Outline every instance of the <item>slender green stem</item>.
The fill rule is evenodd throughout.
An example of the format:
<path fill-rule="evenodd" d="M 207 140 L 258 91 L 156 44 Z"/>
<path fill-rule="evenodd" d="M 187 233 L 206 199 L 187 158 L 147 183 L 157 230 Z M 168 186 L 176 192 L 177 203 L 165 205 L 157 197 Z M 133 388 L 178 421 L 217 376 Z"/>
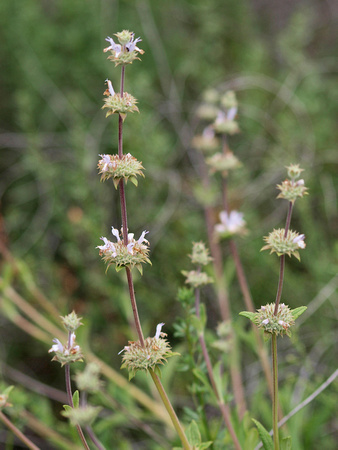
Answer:
<path fill-rule="evenodd" d="M 65 372 L 66 388 L 68 400 L 69 405 L 73 408 L 74 408 L 74 404 L 73 402 L 71 386 L 70 373 L 70 365 L 66 363 L 65 368 Z M 83 445 L 86 450 L 90 450 L 90 448 L 87 443 L 81 427 L 79 426 L 81 425 L 76 425 L 76 428 Z"/>
<path fill-rule="evenodd" d="M 272 414 L 273 426 L 273 430 L 274 450 L 279 450 L 279 446 L 278 423 L 278 372 L 277 349 L 277 336 L 274 334 L 272 334 L 272 352 L 273 374 L 273 410 Z"/>
<path fill-rule="evenodd" d="M 285 259 L 285 255 L 283 254 L 280 259 L 280 271 L 278 287 L 276 297 L 275 304 L 274 315 L 277 315 L 278 310 L 281 297 L 282 293 L 284 277 Z M 286 238 L 290 227 L 292 212 L 294 203 L 289 201 L 289 205 L 284 234 L 284 238 Z"/>
<path fill-rule="evenodd" d="M 163 402 L 166 408 L 176 430 L 181 440 L 184 449 L 190 450 L 191 447 L 187 439 L 183 429 L 175 412 L 167 395 L 159 378 L 151 368 L 149 371 L 156 387 Z"/>
<path fill-rule="evenodd" d="M 8 418 L 1 410 L 0 413 L 0 419 L 17 437 L 25 444 L 26 444 L 29 449 L 34 450 L 40 450 L 38 446 L 37 446 L 20 431 Z"/>
<path fill-rule="evenodd" d="M 241 447 L 238 438 L 234 429 L 232 425 L 229 407 L 225 403 L 218 390 L 216 382 L 214 377 L 211 360 L 209 354 L 204 337 L 204 333 L 202 331 L 199 335 L 199 340 L 203 355 L 207 368 L 209 379 L 222 415 L 225 423 L 231 436 L 235 446 L 236 450 L 241 450 Z M 195 304 L 196 316 L 200 319 L 200 289 L 196 287 L 195 292 Z M 197 269 L 200 271 L 200 268 Z"/>

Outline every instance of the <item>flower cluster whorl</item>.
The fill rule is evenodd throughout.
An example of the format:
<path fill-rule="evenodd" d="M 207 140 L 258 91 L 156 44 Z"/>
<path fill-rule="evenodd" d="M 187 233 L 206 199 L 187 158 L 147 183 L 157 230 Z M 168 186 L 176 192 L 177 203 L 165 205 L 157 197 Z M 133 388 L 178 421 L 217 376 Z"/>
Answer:
<path fill-rule="evenodd" d="M 279 256 L 286 254 L 290 257 L 293 255 L 300 261 L 300 258 L 298 250 L 306 247 L 304 240 L 305 236 L 304 234 L 300 234 L 289 229 L 285 238 L 285 229 L 274 229 L 268 236 L 264 237 L 264 241 L 268 244 L 262 247 L 261 251 L 266 250 L 270 250 L 270 254 L 275 253 Z"/>
<path fill-rule="evenodd" d="M 138 175 L 144 176 L 142 169 L 144 169 L 141 162 L 140 162 L 129 153 L 124 155 L 120 159 L 119 155 L 110 155 L 106 154 L 100 155 L 102 159 L 98 163 L 98 168 L 101 175 L 101 181 L 105 181 L 113 177 L 113 182 L 116 189 L 121 179 L 124 179 L 127 184 L 128 179 L 137 186 L 138 183 L 137 178 Z"/>
<path fill-rule="evenodd" d="M 129 373 L 129 379 L 133 378 L 138 371 L 148 371 L 149 369 L 156 370 L 159 372 L 158 365 L 162 365 L 167 362 L 167 358 L 178 355 L 178 353 L 172 352 L 169 342 L 165 338 L 168 334 L 160 332 L 164 323 L 162 323 L 157 325 L 156 336 L 146 338 L 144 342 L 144 346 L 141 345 L 140 341 L 129 341 L 127 346 L 122 350 L 123 354 L 121 369 L 124 368 L 128 369 Z"/>
<path fill-rule="evenodd" d="M 114 243 L 103 237 L 100 238 L 104 243 L 104 245 L 95 247 L 99 249 L 99 253 L 102 258 L 107 264 L 107 268 L 112 265 L 116 265 L 116 271 L 120 270 L 124 267 L 128 267 L 132 268 L 135 266 L 142 274 L 142 263 L 147 263 L 152 264 L 148 257 L 149 251 L 149 242 L 144 238 L 148 231 L 143 231 L 139 239 L 135 241 L 133 232 L 128 234 L 128 243 L 126 246 L 121 238 L 118 230 L 112 227 L 112 233 L 118 241 Z"/>
<path fill-rule="evenodd" d="M 263 330 L 267 333 L 278 335 L 286 335 L 290 336 L 289 328 L 294 325 L 295 321 L 293 314 L 289 307 L 283 303 L 279 305 L 277 315 L 274 314 L 275 304 L 271 303 L 261 307 L 257 312 L 253 321 L 259 328 L 263 328 Z"/>

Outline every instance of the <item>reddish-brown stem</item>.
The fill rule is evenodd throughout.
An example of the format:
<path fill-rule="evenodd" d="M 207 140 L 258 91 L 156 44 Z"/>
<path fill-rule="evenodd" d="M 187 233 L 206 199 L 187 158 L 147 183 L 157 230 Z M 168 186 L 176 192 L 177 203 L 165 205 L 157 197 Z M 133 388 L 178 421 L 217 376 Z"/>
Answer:
<path fill-rule="evenodd" d="M 126 266 L 126 271 L 129 291 L 131 303 L 134 319 L 136 329 L 140 342 L 143 348 L 145 345 L 144 338 L 142 330 L 138 312 L 133 283 L 131 270 L 127 267 Z"/>
<path fill-rule="evenodd" d="M 135 295 L 133 282 L 131 270 L 126 266 L 126 272 L 131 303 L 134 319 L 136 329 L 141 345 L 144 346 L 144 339 L 140 321 L 137 306 Z M 122 178 L 119 183 L 119 191 L 120 199 L 121 213 L 123 236 L 123 241 L 124 245 L 128 245 L 128 230 L 127 211 L 125 189 L 124 181 Z M 121 115 L 119 115 L 118 130 L 118 154 L 120 159 L 124 158 L 123 157 L 123 119 Z M 126 67 L 122 66 L 121 77 L 121 87 L 120 92 L 121 97 L 123 96 L 124 88 L 124 82 L 125 68 Z"/>

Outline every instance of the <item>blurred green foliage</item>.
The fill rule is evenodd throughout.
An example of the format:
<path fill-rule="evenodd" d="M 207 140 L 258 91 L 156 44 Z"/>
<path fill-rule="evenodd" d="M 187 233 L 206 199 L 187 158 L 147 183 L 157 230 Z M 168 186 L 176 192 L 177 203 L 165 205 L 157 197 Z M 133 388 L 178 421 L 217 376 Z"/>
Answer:
<path fill-rule="evenodd" d="M 143 229 L 149 230 L 152 266 L 145 268 L 142 280 L 135 274 L 137 296 L 145 335 L 153 335 L 156 323 L 163 321 L 175 350 L 182 344 L 173 338 L 172 322 L 183 312 L 175 296 L 184 279 L 179 271 L 187 267 L 191 241 L 206 240 L 203 212 L 192 191 L 199 182 L 191 143 L 197 124 L 194 113 L 205 89 L 214 86 L 235 90 L 239 101 L 239 121 L 242 133 L 230 139 L 231 147 L 244 166 L 231 180 L 231 202 L 245 212 L 250 234 L 238 244 L 256 306 L 273 300 L 278 278 L 278 259 L 259 252 L 263 236 L 274 227 L 283 226 L 286 205 L 276 199 L 275 185 L 284 177 L 284 166 L 292 162 L 301 164 L 310 195 L 296 204 L 292 227 L 306 235 L 307 248 L 300 263 L 288 259 L 283 299 L 293 307 L 308 305 L 310 311 L 293 342 L 284 338 L 280 344 L 281 403 L 286 413 L 333 373 L 335 363 L 332 359 L 337 278 L 337 199 L 336 194 L 337 152 L 335 148 L 338 91 L 335 87 L 336 44 L 332 17 L 333 1 L 292 2 L 233 0 L 155 1 L 3 0 L 0 5 L 0 96 L 1 100 L 0 161 L 1 240 L 14 256 L 28 265 L 27 273 L 64 316 L 74 308 L 85 320 L 84 336 L 93 351 L 118 371 L 120 361 L 117 353 L 130 337 L 129 325 L 131 314 L 124 276 L 111 270 L 107 274 L 96 249 L 100 236 L 109 236 L 111 226 L 120 227 L 119 198 L 111 183 L 101 184 L 96 169 L 98 154 L 117 152 L 117 118 L 105 119 L 101 109 L 105 78 L 109 77 L 118 86 L 119 74 L 102 52 L 106 36 L 127 28 L 142 38 L 143 58 L 126 69 L 126 90 L 138 99 L 141 114 L 128 116 L 124 129 L 124 149 L 143 162 L 146 176 L 137 189 L 128 183 L 127 200 L 130 230 L 138 236 Z M 43 382 L 63 390 L 63 374 L 59 367 L 49 362 L 48 349 L 0 316 L 1 361 Z M 332 395 L 324 393 L 288 422 L 296 449 L 335 448 Z M 114 437 L 122 450 L 139 441 L 139 448 L 160 448 L 136 425 L 125 426 L 128 404 L 136 406 L 112 386 L 110 395 L 125 404 L 126 411 L 118 409 L 96 426 L 105 445 Z M 269 403 L 256 358 L 242 337 L 242 366 L 251 415 L 264 423 L 270 423 Z M 39 412 L 30 406 L 38 402 L 44 421 L 53 424 L 52 415 L 60 422 L 54 428 L 71 440 L 74 436 L 60 417 L 61 405 L 50 406 L 45 400 L 21 391 L 15 404 Z M 235 323 L 243 305 L 231 261 L 225 267 Z M 163 382 L 172 389 L 179 408 L 183 407 L 188 393 L 183 379 L 169 368 Z M 217 327 L 218 313 L 211 291 L 206 299 L 210 329 Z M 28 300 L 31 295 L 20 276 L 13 276 L 13 284 Z M 147 382 L 141 377 L 135 381 L 147 390 Z M 147 422 L 147 412 L 134 412 Z"/>

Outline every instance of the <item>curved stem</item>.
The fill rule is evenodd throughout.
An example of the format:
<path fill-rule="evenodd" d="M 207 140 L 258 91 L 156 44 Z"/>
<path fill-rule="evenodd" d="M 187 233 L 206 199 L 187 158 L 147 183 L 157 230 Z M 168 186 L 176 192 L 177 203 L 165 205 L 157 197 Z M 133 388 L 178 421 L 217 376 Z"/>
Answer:
<path fill-rule="evenodd" d="M 26 444 L 29 449 L 34 450 L 40 450 L 38 446 L 37 446 L 20 431 L 8 418 L 0 409 L 0 419 L 17 437 L 25 444 Z"/>
<path fill-rule="evenodd" d="M 159 378 L 151 368 L 149 371 L 152 378 L 162 400 L 167 410 L 175 428 L 181 440 L 182 445 L 185 450 L 190 450 L 191 448 L 183 429 L 174 410 L 168 397 Z"/>
<path fill-rule="evenodd" d="M 277 349 L 277 336 L 274 334 L 272 334 L 272 352 L 273 374 L 273 411 L 272 415 L 273 425 L 273 430 L 274 450 L 279 450 L 279 446 L 278 423 L 278 372 Z"/>

